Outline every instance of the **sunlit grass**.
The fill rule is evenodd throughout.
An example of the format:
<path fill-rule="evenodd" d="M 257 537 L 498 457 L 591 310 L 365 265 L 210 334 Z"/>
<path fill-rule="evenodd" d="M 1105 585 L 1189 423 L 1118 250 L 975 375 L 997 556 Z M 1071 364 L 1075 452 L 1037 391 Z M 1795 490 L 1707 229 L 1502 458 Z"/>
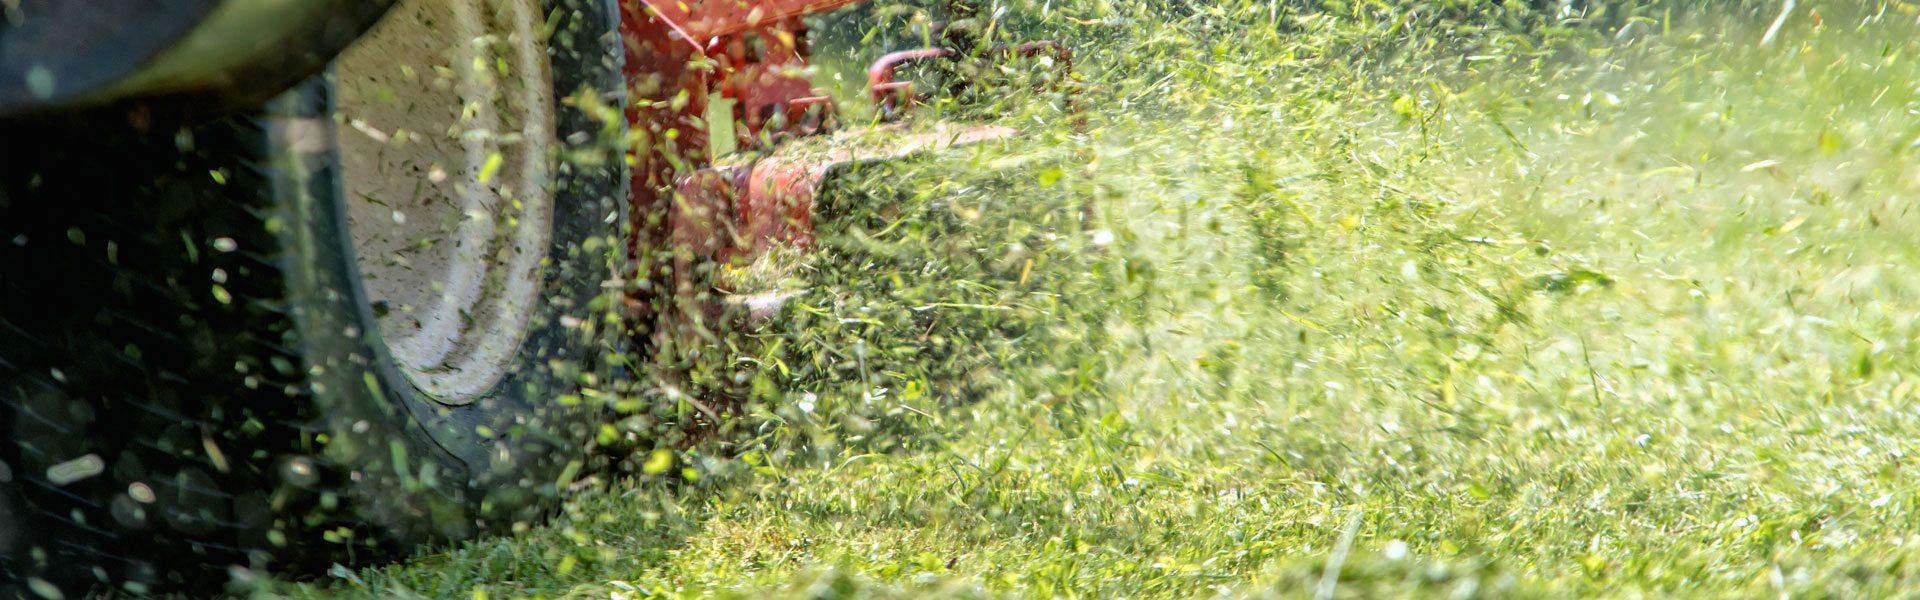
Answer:
<path fill-rule="evenodd" d="M 1920 94 L 1912 11 L 1795 13 L 1772 43 L 1758 45 L 1772 14 L 1642 21 L 1621 35 L 1512 24 L 1474 14 L 1397 26 L 1391 15 L 1283 10 L 1261 3 L 1196 9 L 1174 17 L 1123 4 L 1059 10 L 1038 21 L 1082 40 L 1090 124 L 1082 134 L 1044 107 L 1009 115 L 1028 135 L 859 178 L 823 252 L 802 271 L 810 292 L 779 338 L 788 370 L 763 369 L 765 402 L 727 444 L 681 455 L 693 482 L 642 475 L 581 497 L 552 525 L 353 575 L 301 593 L 446 596 L 1051 597 L 1558 595 L 1898 595 L 1915 581 L 1919 486 L 1906 476 L 1920 431 L 1915 404 L 1916 254 Z"/>

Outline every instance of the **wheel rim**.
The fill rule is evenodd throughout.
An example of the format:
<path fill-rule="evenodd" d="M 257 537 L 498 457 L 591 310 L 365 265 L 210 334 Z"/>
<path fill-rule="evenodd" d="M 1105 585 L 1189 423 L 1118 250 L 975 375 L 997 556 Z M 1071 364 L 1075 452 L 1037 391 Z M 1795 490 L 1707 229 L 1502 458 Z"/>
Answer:
<path fill-rule="evenodd" d="M 408 0 L 338 61 L 338 104 L 342 116 L 341 169 L 358 263 L 389 353 L 414 386 L 438 402 L 459 406 L 481 398 L 506 375 L 527 332 L 541 288 L 542 266 L 552 239 L 552 195 L 546 184 L 555 110 L 538 5 L 535 0 Z"/>

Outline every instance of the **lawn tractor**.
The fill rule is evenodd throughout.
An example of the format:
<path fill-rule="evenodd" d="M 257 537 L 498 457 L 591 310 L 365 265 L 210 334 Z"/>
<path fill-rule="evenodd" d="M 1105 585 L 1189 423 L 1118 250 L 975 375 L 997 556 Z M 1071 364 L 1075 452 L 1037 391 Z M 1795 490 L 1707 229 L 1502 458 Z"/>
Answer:
<path fill-rule="evenodd" d="M 0 597 L 76 597 L 90 593 L 213 589 L 263 573 L 305 574 L 390 557 L 420 544 L 528 525 L 596 465 L 590 449 L 608 414 L 608 391 L 672 387 L 678 358 L 699 354 L 717 332 L 778 309 L 783 295 L 733 290 L 725 273 L 773 250 L 804 252 L 813 245 L 815 193 L 838 173 L 874 161 L 1014 135 L 1004 126 L 894 122 L 916 106 L 983 85 L 968 75 L 1023 56 L 1054 85 L 1067 85 L 1070 52 L 1054 42 L 996 45 L 969 6 L 954 6 L 933 47 L 886 54 L 868 72 L 874 119 L 848 127 L 809 78 L 808 16 L 859 0 L 0 0 Z M 930 86 L 909 75 L 930 69 L 957 75 Z"/>

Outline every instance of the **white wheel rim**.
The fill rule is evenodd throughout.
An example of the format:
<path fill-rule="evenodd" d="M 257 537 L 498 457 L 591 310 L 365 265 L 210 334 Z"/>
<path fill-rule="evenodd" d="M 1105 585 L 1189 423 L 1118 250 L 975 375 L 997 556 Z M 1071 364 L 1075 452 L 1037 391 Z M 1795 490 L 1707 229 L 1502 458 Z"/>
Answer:
<path fill-rule="evenodd" d="M 506 375 L 528 330 L 539 296 L 543 264 L 552 238 L 552 195 L 546 184 L 555 110 L 539 11 L 536 0 L 406 0 L 380 26 L 342 55 L 337 64 L 342 166 L 351 229 L 366 291 L 380 318 L 381 334 L 393 359 L 417 389 L 443 404 L 462 405 L 481 398 Z"/>

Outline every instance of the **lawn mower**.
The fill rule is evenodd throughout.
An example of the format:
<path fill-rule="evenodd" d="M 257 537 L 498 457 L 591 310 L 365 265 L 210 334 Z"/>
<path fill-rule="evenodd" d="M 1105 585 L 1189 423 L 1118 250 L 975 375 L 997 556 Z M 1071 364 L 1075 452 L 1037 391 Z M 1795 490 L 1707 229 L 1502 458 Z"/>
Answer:
<path fill-rule="evenodd" d="M 808 16 L 859 0 L 14 0 L 0 2 L 0 597 L 71 597 L 104 592 L 210 591 L 262 573 L 297 575 L 395 557 L 416 546 L 532 524 L 596 464 L 590 452 L 616 379 L 673 380 L 674 361 L 647 359 L 698 354 L 716 332 L 778 309 L 783 296 L 733 290 L 728 269 L 780 248 L 812 248 L 815 192 L 837 172 L 871 162 L 1014 135 L 1012 128 L 955 122 L 909 128 L 888 121 L 966 83 L 924 86 L 903 74 L 930 65 L 961 74 L 1001 58 L 1028 57 L 1064 82 L 1073 58 L 1059 43 L 995 45 L 979 35 L 979 16 L 960 6 L 934 47 L 887 54 L 868 71 L 874 122 L 837 128 L 836 104 L 808 80 Z M 834 145 L 845 151 L 789 151 L 794 141 L 844 135 L 883 140 Z"/>

